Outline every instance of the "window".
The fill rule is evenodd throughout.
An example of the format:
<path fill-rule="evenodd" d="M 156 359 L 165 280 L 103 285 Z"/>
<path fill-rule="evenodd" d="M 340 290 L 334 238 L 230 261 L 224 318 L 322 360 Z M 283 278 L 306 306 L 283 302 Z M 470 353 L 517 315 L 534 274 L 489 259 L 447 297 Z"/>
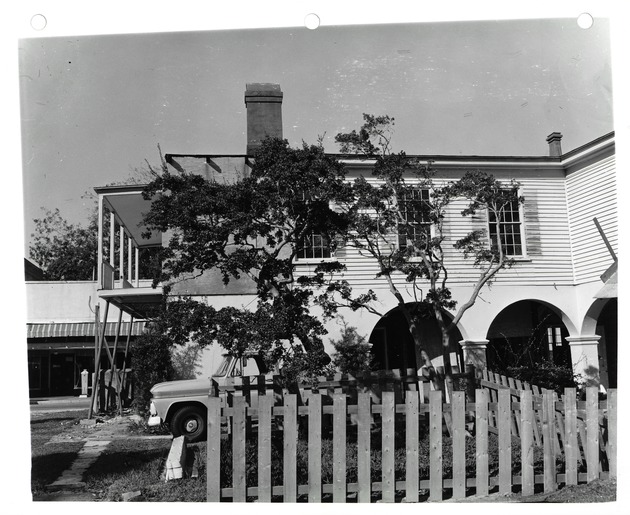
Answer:
<path fill-rule="evenodd" d="M 500 217 L 499 226 L 500 239 L 503 251 L 506 256 L 522 256 L 525 254 L 523 241 L 521 215 L 519 201 L 513 200 L 506 205 Z M 496 214 L 489 211 L 489 230 L 490 240 L 493 247 L 497 248 L 497 221 Z"/>
<path fill-rule="evenodd" d="M 40 389 L 41 387 L 42 361 L 42 357 L 30 357 L 29 355 L 28 363 L 29 389 Z"/>
<path fill-rule="evenodd" d="M 398 238 L 399 249 L 403 250 L 407 248 L 409 242 L 411 242 L 419 247 L 425 247 L 427 239 L 431 237 L 431 225 L 428 215 L 427 210 L 422 208 L 429 202 L 429 189 L 414 189 L 407 193 L 400 202 L 400 212 L 407 223 L 399 229 Z"/>
<path fill-rule="evenodd" d="M 303 238 L 302 243 L 298 249 L 297 256 L 298 259 L 323 259 L 331 257 L 331 251 L 327 240 L 322 234 L 313 233 Z"/>

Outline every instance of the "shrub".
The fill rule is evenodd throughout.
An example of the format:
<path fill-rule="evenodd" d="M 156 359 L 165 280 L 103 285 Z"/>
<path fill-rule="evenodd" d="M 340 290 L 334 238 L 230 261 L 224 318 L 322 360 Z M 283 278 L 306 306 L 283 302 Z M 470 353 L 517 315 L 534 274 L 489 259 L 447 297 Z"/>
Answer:
<path fill-rule="evenodd" d="M 143 414 L 148 408 L 151 396 L 150 390 L 153 385 L 160 382 L 172 380 L 174 376 L 174 371 L 172 359 L 172 342 L 168 337 L 162 334 L 148 333 L 139 337 L 132 348 L 133 369 L 135 394 L 133 404 L 135 410 Z"/>
<path fill-rule="evenodd" d="M 371 369 L 373 364 L 373 357 L 371 353 L 371 344 L 367 342 L 365 337 L 360 335 L 355 327 L 344 325 L 340 340 L 332 340 L 331 342 L 336 352 L 332 356 L 332 361 L 335 367 L 343 374 L 354 374 Z"/>
<path fill-rule="evenodd" d="M 546 389 L 554 390 L 560 395 L 564 394 L 564 387 L 579 388 L 580 384 L 579 379 L 574 373 L 570 366 L 560 365 L 556 364 L 549 360 L 543 360 L 535 366 L 524 365 L 518 366 L 508 366 L 506 369 L 507 375 L 515 378 Z"/>

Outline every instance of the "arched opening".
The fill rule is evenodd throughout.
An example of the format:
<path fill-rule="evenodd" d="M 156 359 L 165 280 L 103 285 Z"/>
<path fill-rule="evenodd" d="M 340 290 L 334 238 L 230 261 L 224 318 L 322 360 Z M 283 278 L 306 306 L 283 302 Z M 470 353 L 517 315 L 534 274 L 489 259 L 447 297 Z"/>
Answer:
<path fill-rule="evenodd" d="M 374 328 L 370 336 L 369 341 L 372 345 L 375 367 L 379 369 L 398 369 L 417 368 L 416 353 L 413 339 L 409 331 L 407 322 L 400 307 L 396 307 L 381 318 Z M 419 321 L 419 328 L 424 347 L 434 366 L 443 366 L 441 334 L 438 324 L 433 315 L 427 310 L 418 310 L 422 305 L 415 303 L 406 304 L 416 314 Z M 459 342 L 463 339 L 460 330 L 455 328 L 449 336 L 449 346 L 451 350 L 451 365 L 456 366 L 462 371 L 463 357 Z M 445 313 L 445 317 L 452 318 L 449 313 Z"/>
<path fill-rule="evenodd" d="M 487 351 L 488 367 L 492 370 L 505 371 L 510 367 L 534 367 L 545 362 L 550 362 L 561 367 L 571 368 L 571 355 L 569 343 L 565 339 L 570 335 L 562 319 L 562 314 L 549 305 L 535 300 L 523 300 L 510 305 L 501 311 L 493 321 L 487 334 L 488 344 Z"/>
<path fill-rule="evenodd" d="M 611 298 L 606 302 L 597 318 L 596 329 L 595 333 L 601 337 L 598 343 L 598 348 L 600 372 L 600 383 L 606 388 L 617 388 L 617 355 L 618 343 L 617 339 L 618 327 L 618 305 L 617 298 Z"/>

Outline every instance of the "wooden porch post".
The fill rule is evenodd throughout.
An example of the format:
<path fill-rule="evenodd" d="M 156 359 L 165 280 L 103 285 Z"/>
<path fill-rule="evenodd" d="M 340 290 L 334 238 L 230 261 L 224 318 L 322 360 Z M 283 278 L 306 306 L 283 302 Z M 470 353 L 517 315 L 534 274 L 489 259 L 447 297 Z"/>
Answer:
<path fill-rule="evenodd" d="M 95 375 L 93 383 L 92 396 L 88 415 L 88 419 L 92 418 L 96 396 L 98 395 L 98 387 L 100 371 L 100 356 L 105 335 L 105 331 L 110 303 L 108 300 L 106 303 L 103 326 L 100 332 L 95 358 Z M 100 311 L 98 305 L 95 314 L 96 312 L 96 323 L 95 328 L 99 328 L 100 318 L 99 313 Z"/>

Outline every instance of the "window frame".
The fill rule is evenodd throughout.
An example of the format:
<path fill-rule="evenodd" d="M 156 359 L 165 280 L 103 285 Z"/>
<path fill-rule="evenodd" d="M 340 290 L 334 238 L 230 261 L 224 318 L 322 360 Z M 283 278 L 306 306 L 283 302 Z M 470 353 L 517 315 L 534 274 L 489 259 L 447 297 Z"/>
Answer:
<path fill-rule="evenodd" d="M 402 239 L 402 235 L 398 224 L 397 223 L 396 238 L 396 248 L 400 251 L 404 251 L 407 249 L 406 236 L 403 244 Z M 423 193 L 426 192 L 427 198 L 425 199 L 421 198 L 420 200 L 426 201 L 430 201 L 431 197 L 431 189 L 427 187 L 416 186 L 412 186 L 412 191 Z M 428 236 L 432 239 L 435 235 L 435 224 L 431 222 L 417 222 L 417 227 L 428 226 L 429 232 Z M 405 219 L 408 223 L 406 215 L 407 211 L 400 210 L 401 213 L 404 213 Z M 420 257 L 415 255 L 414 255 L 412 259 Z M 408 202 L 406 199 L 401 202 Z M 415 234 L 415 229 L 414 230 L 414 236 Z"/>
<path fill-rule="evenodd" d="M 518 211 L 511 209 L 511 213 L 518 212 L 518 223 L 521 253 L 517 254 L 508 254 L 505 249 L 508 245 L 504 245 L 504 255 L 506 258 L 518 260 L 529 260 L 527 245 L 525 223 L 526 223 L 524 213 L 524 204 L 515 200 L 511 203 L 518 202 Z M 492 224 L 490 218 L 491 214 L 490 211 L 486 208 L 486 222 L 489 246 L 493 247 L 493 221 Z M 499 222 L 499 238 L 503 233 L 501 231 L 501 225 L 516 225 L 516 223 L 512 221 L 513 222 Z M 521 190 L 519 189 L 517 195 L 521 197 Z M 510 244 L 511 246 L 515 246 L 515 244 Z M 512 234 L 517 234 L 513 232 Z"/>
<path fill-rule="evenodd" d="M 297 249 L 295 257 L 296 262 L 301 263 L 325 262 L 325 261 L 334 259 L 334 253 L 332 250 L 330 245 L 324 235 L 312 231 L 309 235 L 305 235 L 299 248 Z M 323 256 L 321 257 L 301 255 L 304 251 L 305 254 L 307 250 L 312 250 L 315 249 L 321 249 Z M 310 238 L 321 238 L 322 244 L 318 246 L 311 244 L 307 245 L 303 242 Z"/>

